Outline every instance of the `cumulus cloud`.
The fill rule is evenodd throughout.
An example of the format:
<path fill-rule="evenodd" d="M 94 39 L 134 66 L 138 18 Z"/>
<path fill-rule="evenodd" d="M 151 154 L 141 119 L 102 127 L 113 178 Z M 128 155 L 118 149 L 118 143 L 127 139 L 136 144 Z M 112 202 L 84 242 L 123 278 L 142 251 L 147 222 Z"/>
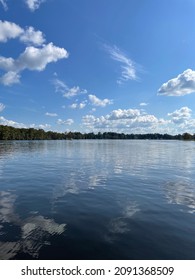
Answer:
<path fill-rule="evenodd" d="M 5 118 L 2 116 L 0 116 L 0 125 L 4 125 L 11 126 L 17 128 L 29 128 L 42 129 L 46 130 L 52 127 L 50 126 L 52 125 L 46 124 L 41 124 L 35 125 L 37 124 L 32 124 L 26 125 L 28 124 L 21 123 L 11 120 L 9 120 Z"/>
<path fill-rule="evenodd" d="M 0 78 L 0 83 L 6 86 L 10 86 L 14 84 L 20 83 L 20 75 L 15 72 L 11 71 L 8 72 L 1 77 Z"/>
<path fill-rule="evenodd" d="M 2 116 L 0 116 L 0 124 L 3 125 L 12 126 L 18 128 L 26 128 L 27 126 L 25 124 L 16 122 L 12 120 L 8 120 L 6 119 Z"/>
<path fill-rule="evenodd" d="M 37 48 L 32 46 L 26 48 L 25 50 L 14 63 L 14 67 L 15 69 L 20 71 L 25 69 L 41 71 L 44 70 L 48 63 L 55 62 L 59 60 L 59 59 L 66 58 L 68 57 L 68 53 L 64 48 L 60 48 L 53 45 L 53 43 L 48 43 L 50 44 L 45 45 L 41 48 Z"/>
<path fill-rule="evenodd" d="M 0 2 L 2 5 L 5 11 L 6 10 L 8 9 L 7 2 L 6 0 L 0 0 Z"/>
<path fill-rule="evenodd" d="M 96 117 L 92 115 L 87 115 L 82 118 L 83 126 L 90 130 L 97 131 L 113 131 L 135 133 L 146 133 L 150 132 L 159 131 L 161 127 L 163 127 L 170 122 L 163 119 L 157 119 L 154 115 L 147 114 L 143 114 L 141 110 L 135 109 L 129 109 L 125 110 L 119 109 L 111 112 L 111 113 L 104 116 Z"/>
<path fill-rule="evenodd" d="M 19 74 L 20 72 L 26 70 L 24 69 L 39 71 L 43 71 L 49 63 L 58 61 L 59 60 L 68 57 L 68 53 L 64 48 L 60 48 L 53 45 L 53 43 L 49 43 L 49 44 L 42 46 L 44 47 L 38 48 L 31 46 L 27 47 L 23 53 L 16 59 L 10 58 L 0 57 L 0 69 L 7 71 L 8 71 L 1 79 L 0 81 L 5 85 L 10 85 L 19 81 L 20 76 Z"/>
<path fill-rule="evenodd" d="M 168 112 L 168 116 L 171 117 L 173 123 L 179 124 L 182 123 L 187 120 L 191 118 L 191 114 L 192 110 L 190 108 L 186 107 L 183 107 L 179 109 L 174 111 L 175 112 L 169 113 Z"/>
<path fill-rule="evenodd" d="M 177 77 L 172 79 L 165 83 L 160 87 L 158 91 L 158 95 L 175 96 L 181 96 L 193 93 L 194 91 L 195 93 L 195 71 L 191 70 L 192 69 L 188 69 L 183 72 L 183 73 L 178 75 Z"/>
<path fill-rule="evenodd" d="M 1 103 L 0 104 L 0 112 L 1 112 L 5 109 L 5 105 Z"/>
<path fill-rule="evenodd" d="M 183 131 L 184 132 L 188 131 L 189 133 L 194 134 L 195 126 L 195 119 L 188 119 L 184 120 L 184 122 L 180 124 L 180 127 Z"/>
<path fill-rule="evenodd" d="M 11 71 L 11 69 L 14 69 L 14 59 L 12 58 L 8 58 L 0 56 L 0 69 L 2 69 L 6 71 Z"/>
<path fill-rule="evenodd" d="M 57 117 L 58 116 L 57 113 L 52 113 L 46 112 L 46 114 L 44 115 L 52 117 Z"/>
<path fill-rule="evenodd" d="M 42 124 L 38 125 L 36 127 L 36 125 L 33 127 L 45 130 L 47 130 L 51 128 L 51 125 L 49 124 Z"/>
<path fill-rule="evenodd" d="M 73 119 L 61 120 L 63 119 L 58 119 L 57 122 L 57 124 L 62 125 L 71 125 L 75 122 L 74 121 Z"/>
<path fill-rule="evenodd" d="M 121 110 L 123 109 L 119 109 L 117 110 L 113 110 L 108 116 L 107 114 L 107 118 L 110 120 L 125 119 L 134 119 L 136 117 L 140 116 L 140 110 L 136 109 L 129 109 L 125 110 L 127 109 Z"/>
<path fill-rule="evenodd" d="M 75 86 L 71 88 L 67 88 L 64 93 L 63 96 L 67 98 L 70 98 L 76 96 L 80 94 L 85 94 L 88 92 L 85 90 L 80 89 L 80 88 L 79 86 Z"/>
<path fill-rule="evenodd" d="M 78 109 L 76 108 L 80 109 L 83 109 L 86 105 L 86 101 L 84 101 L 80 103 L 74 103 L 69 106 L 71 109 Z"/>
<path fill-rule="evenodd" d="M 39 8 L 42 3 L 46 1 L 47 0 L 25 0 L 27 7 L 32 11 L 34 11 Z"/>
<path fill-rule="evenodd" d="M 0 56 L 0 68 L 6 72 L 0 79 L 0 83 L 1 83 L 7 86 L 20 82 L 20 72 L 24 71 L 25 69 L 37 71 L 43 71 L 50 62 L 56 62 L 61 59 L 68 58 L 68 52 L 63 48 L 58 47 L 51 43 L 45 44 L 45 40 L 44 35 L 41 31 L 35 29 L 31 26 L 24 29 L 18 25 L 12 22 L 4 21 L 0 21 L 0 42 L 6 42 L 10 39 L 19 38 L 20 41 L 28 45 L 25 49 L 16 59 L 9 57 Z"/>
<path fill-rule="evenodd" d="M 6 21 L 1 21 L 0 19 L 0 42 L 6 42 L 10 39 L 12 39 L 19 38 L 21 42 L 28 44 L 32 44 L 36 46 L 39 46 L 44 44 L 45 40 L 44 35 L 41 31 L 37 30 L 37 31 L 31 26 L 26 28 L 26 29 L 21 28 L 20 26 L 12 22 Z"/>
<path fill-rule="evenodd" d="M 183 108 L 178 109 L 171 113 L 168 113 L 168 117 L 170 117 L 170 123 L 174 125 L 174 134 L 181 133 L 179 134 L 187 132 L 193 134 L 194 134 L 195 124 L 195 120 L 192 116 L 192 111 L 190 108 L 186 107 L 181 107 Z"/>
<path fill-rule="evenodd" d="M 89 99 L 92 104 L 92 105 L 96 106 L 105 107 L 107 105 L 109 105 L 113 103 L 113 101 L 108 99 L 102 99 L 102 100 L 97 97 L 94 95 L 90 95 L 92 94 L 88 95 Z"/>
<path fill-rule="evenodd" d="M 104 45 L 105 50 L 107 51 L 112 59 L 120 63 L 121 65 L 121 75 L 117 81 L 120 84 L 129 80 L 138 80 L 137 73 L 138 65 L 118 48 L 119 47 L 113 46 L 113 47 L 106 45 Z"/>
<path fill-rule="evenodd" d="M 21 41 L 27 44 L 32 44 L 36 46 L 39 46 L 44 44 L 45 40 L 44 36 L 42 32 L 38 30 L 39 31 L 35 31 L 33 27 L 31 26 L 29 27 L 22 33 L 20 37 L 20 41 Z"/>
<path fill-rule="evenodd" d="M 71 109 L 76 109 L 78 105 L 77 103 L 74 103 L 69 106 Z"/>
<path fill-rule="evenodd" d="M 78 104 L 79 109 L 83 109 L 86 105 L 86 102 L 80 102 L 82 103 Z"/>
<path fill-rule="evenodd" d="M 18 25 L 14 23 L 6 21 L 1 21 L 0 19 L 0 42 L 6 42 L 10 39 L 13 39 L 19 37 L 22 33 L 23 35 L 24 30 Z"/>

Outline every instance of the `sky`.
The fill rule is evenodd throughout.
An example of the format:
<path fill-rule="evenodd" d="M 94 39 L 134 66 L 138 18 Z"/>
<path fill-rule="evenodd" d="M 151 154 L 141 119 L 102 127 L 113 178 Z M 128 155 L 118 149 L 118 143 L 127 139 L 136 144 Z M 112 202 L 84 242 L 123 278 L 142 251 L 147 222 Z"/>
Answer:
<path fill-rule="evenodd" d="M 69 131 L 94 132 L 112 131 L 122 133 L 166 133 L 170 134 L 195 133 L 195 0 L 61 0 L 0 0 L 0 124 L 18 127 L 42 129 L 63 132 Z"/>

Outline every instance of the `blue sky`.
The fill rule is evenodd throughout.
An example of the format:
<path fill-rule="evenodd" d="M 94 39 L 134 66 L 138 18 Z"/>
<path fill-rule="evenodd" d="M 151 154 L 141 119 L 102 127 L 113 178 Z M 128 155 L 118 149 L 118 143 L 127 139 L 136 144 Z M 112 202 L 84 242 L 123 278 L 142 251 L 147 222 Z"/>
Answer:
<path fill-rule="evenodd" d="M 174 134 L 188 132 L 193 134 L 195 130 L 195 19 L 195 2 L 191 0 L 84 0 L 0 0 L 0 124 L 18 127 L 32 127 L 63 132 L 68 131 L 95 132 L 112 131 L 128 133 L 167 133 Z"/>

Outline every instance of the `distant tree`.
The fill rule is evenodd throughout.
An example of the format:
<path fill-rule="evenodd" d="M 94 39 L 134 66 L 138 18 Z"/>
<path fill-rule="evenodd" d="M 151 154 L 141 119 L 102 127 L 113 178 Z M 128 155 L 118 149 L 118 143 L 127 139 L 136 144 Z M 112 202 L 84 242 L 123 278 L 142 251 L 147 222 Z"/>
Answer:
<path fill-rule="evenodd" d="M 192 140 L 193 138 L 194 137 L 190 134 L 186 132 L 186 134 L 185 132 L 182 136 L 183 140 Z"/>

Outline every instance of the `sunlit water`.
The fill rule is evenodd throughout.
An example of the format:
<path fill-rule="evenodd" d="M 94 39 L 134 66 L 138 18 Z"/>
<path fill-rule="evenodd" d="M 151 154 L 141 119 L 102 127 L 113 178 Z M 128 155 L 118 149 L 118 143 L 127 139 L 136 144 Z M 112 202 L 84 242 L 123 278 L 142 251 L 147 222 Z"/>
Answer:
<path fill-rule="evenodd" d="M 82 140 L 80 141 L 28 141 L 0 142 L 0 259 L 163 259 L 195 259 L 195 142 L 176 141 L 96 140 Z"/>

